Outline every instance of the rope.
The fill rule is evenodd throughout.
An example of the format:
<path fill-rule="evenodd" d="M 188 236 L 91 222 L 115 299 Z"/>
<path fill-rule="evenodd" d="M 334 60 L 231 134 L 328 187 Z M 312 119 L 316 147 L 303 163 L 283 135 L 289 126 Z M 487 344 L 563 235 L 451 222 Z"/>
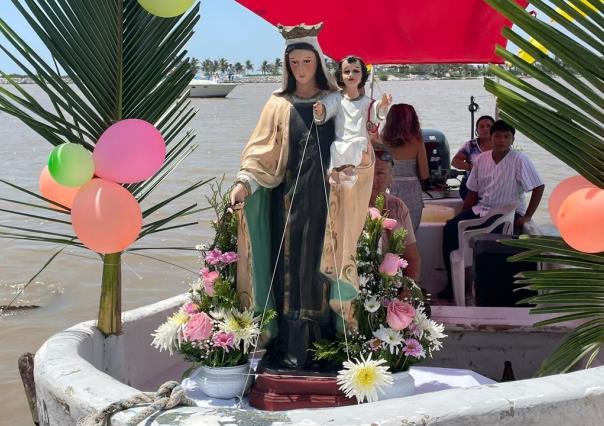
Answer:
<path fill-rule="evenodd" d="M 339 276 L 341 272 L 338 268 L 337 263 L 337 259 L 335 251 L 336 245 L 335 243 L 331 218 L 329 204 L 329 200 L 327 194 L 327 189 L 324 172 L 322 175 L 323 179 L 324 195 L 327 209 L 328 221 L 329 224 L 332 249 L 334 263 L 334 267 L 336 274 L 336 280 L 337 284 L 340 309 L 340 313 L 344 326 L 343 328 L 347 360 L 350 361 L 349 348 L 346 328 L 346 322 L 344 316 L 343 304 L 342 301 Z M 321 164 L 323 163 L 318 132 L 318 128 L 315 126 L 317 141 L 317 145 Z"/>
<path fill-rule="evenodd" d="M 171 409 L 178 406 L 196 406 L 195 402 L 186 397 L 185 392 L 176 381 L 168 381 L 160 386 L 157 392 L 144 392 L 129 398 L 120 400 L 111 404 L 104 409 L 97 413 L 93 413 L 78 422 L 78 426 L 104 426 L 108 425 L 109 418 L 114 414 L 142 404 L 150 404 L 134 417 L 128 421 L 127 426 L 135 426 L 151 415 L 159 411 Z"/>
<path fill-rule="evenodd" d="M 303 162 L 305 157 L 305 154 L 310 136 L 313 126 L 316 126 L 313 119 L 310 127 L 303 151 L 293 190 L 292 197 L 286 218 L 282 235 L 270 283 L 261 318 L 259 327 L 262 328 L 274 280 L 278 263 L 286 234 L 287 224 L 288 224 L 295 197 Z M 238 406 L 240 406 L 245 392 L 252 367 L 250 363 L 244 387 L 242 393 L 239 397 L 239 402 Z M 249 359 L 253 359 L 257 351 L 259 336 L 254 344 L 254 349 Z"/>

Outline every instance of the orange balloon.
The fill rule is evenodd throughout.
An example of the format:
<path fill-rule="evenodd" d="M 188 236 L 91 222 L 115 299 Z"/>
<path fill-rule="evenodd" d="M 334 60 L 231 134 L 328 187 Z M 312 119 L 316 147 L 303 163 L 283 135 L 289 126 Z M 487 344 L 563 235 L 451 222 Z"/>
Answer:
<path fill-rule="evenodd" d="M 72 224 L 78 238 L 88 248 L 96 252 L 105 254 L 121 252 L 134 242 L 139 235 L 142 225 L 142 215 L 140 206 L 131 193 L 118 184 L 98 178 L 94 179 L 82 186 L 74 201 L 71 212 Z"/>
<path fill-rule="evenodd" d="M 604 190 L 595 187 L 579 189 L 567 197 L 560 207 L 558 215 L 558 227 L 562 237 L 568 245 L 577 250 L 588 253 L 598 253 L 604 251 Z"/>
<path fill-rule="evenodd" d="M 68 187 L 61 185 L 54 180 L 50 174 L 47 166 L 45 166 L 40 175 L 39 180 L 39 185 L 40 193 L 46 198 L 70 208 L 72 207 L 74 199 L 80 188 L 81 187 Z M 54 208 L 58 210 L 65 210 L 53 204 L 49 204 Z"/>
<path fill-rule="evenodd" d="M 548 206 L 550 217 L 555 226 L 557 223 L 558 213 L 561 205 L 569 195 L 582 188 L 594 188 L 596 186 L 582 176 L 576 175 L 562 180 L 553 190 L 549 199 Z"/>

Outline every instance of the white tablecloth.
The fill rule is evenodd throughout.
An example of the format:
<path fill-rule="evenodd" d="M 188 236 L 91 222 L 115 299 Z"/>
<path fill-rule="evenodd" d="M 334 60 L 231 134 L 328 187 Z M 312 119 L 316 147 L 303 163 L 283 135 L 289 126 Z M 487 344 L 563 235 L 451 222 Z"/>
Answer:
<path fill-rule="evenodd" d="M 415 385 L 415 390 L 414 395 L 444 390 L 454 388 L 466 388 L 480 385 L 497 383 L 496 382 L 470 370 L 430 367 L 410 367 L 410 374 L 414 377 Z M 208 398 L 191 379 L 184 379 L 181 384 L 186 391 L 187 396 L 196 402 L 199 407 L 236 407 L 237 403 L 237 399 L 224 400 Z M 250 408 L 246 399 L 242 404 L 240 408 Z"/>

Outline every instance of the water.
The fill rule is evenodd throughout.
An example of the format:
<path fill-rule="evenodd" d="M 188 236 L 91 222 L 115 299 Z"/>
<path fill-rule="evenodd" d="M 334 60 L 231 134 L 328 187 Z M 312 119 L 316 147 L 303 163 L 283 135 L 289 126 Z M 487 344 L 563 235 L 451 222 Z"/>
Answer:
<path fill-rule="evenodd" d="M 66 249 L 17 300 L 17 305 L 40 305 L 39 309 L 12 313 L 0 319 L 0 425 L 30 425 L 31 419 L 17 370 L 17 359 L 23 352 L 35 352 L 45 340 L 53 334 L 79 322 L 96 318 L 100 292 L 101 263 L 98 257 L 84 250 Z M 195 99 L 191 101 L 200 109 L 191 125 L 197 133 L 198 149 L 143 204 L 143 208 L 173 194 L 199 179 L 225 175 L 227 182 L 231 182 L 238 168 L 240 153 L 258 118 L 261 108 L 276 84 L 250 84 L 238 86 L 226 99 Z M 383 91 L 392 93 L 395 102 L 411 103 L 417 110 L 423 127 L 431 127 L 441 129 L 448 138 L 452 156 L 470 136 L 470 116 L 467 109 L 470 95 L 474 95 L 480 107 L 478 114 L 494 114 L 494 98 L 484 91 L 481 80 L 446 81 L 426 80 L 419 81 L 379 82 L 376 95 Z M 148 254 L 179 265 L 185 269 L 127 253 L 124 257 L 123 278 L 123 310 L 145 305 L 186 291 L 199 266 L 195 252 L 153 251 Z M 19 121 L 4 113 L 0 113 L 0 177 L 37 192 L 38 177 L 52 147 Z M 27 281 L 37 272 L 56 249 L 53 245 L 2 239 L 0 249 L 0 305 L 6 304 Z M 535 144 L 518 134 L 515 144 L 532 159 L 546 184 L 545 196 L 534 218 L 541 225 L 548 225 L 547 200 L 556 183 L 575 172 Z M 199 226 L 172 230 L 143 240 L 141 246 L 192 246 L 208 240 L 210 212 L 202 212 Z M 52 225 L 41 220 L 31 221 L 0 211 L 0 225 L 55 229 Z M 171 206 L 170 213 L 196 202 L 205 207 L 208 188 L 204 188 Z M 27 199 L 12 188 L 0 185 L 0 198 Z M 44 98 L 37 86 L 29 85 L 24 88 L 44 104 Z M 0 210 L 18 207 L 0 200 Z"/>

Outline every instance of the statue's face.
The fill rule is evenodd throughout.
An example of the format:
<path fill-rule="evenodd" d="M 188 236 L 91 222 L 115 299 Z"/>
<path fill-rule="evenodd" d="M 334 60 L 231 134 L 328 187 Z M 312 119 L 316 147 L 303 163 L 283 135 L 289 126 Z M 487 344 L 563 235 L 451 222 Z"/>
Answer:
<path fill-rule="evenodd" d="M 289 53 L 289 57 L 288 59 L 290 68 L 297 83 L 303 85 L 315 81 L 315 76 L 318 65 L 315 53 L 312 50 L 296 49 Z"/>

